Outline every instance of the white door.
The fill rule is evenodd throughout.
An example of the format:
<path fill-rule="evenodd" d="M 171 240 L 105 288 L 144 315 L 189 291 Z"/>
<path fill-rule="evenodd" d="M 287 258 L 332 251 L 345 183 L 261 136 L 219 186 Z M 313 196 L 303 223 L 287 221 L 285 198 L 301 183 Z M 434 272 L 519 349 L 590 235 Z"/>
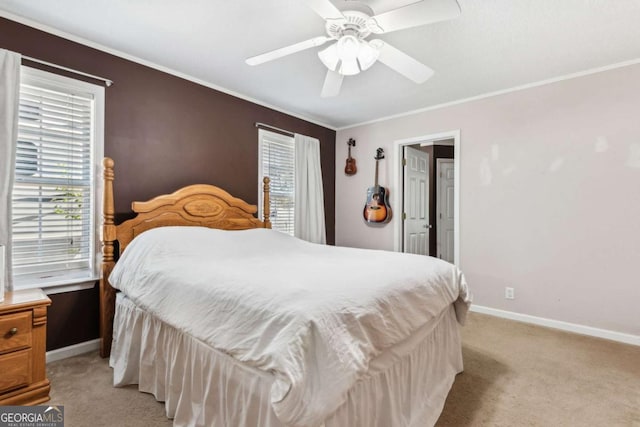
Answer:
<path fill-rule="evenodd" d="M 451 263 L 454 263 L 454 159 L 437 159 L 437 196 L 436 209 L 437 241 L 438 257 Z"/>
<path fill-rule="evenodd" d="M 405 162 L 404 167 L 403 218 L 404 239 L 403 250 L 404 252 L 416 254 L 429 255 L 429 218 L 428 201 L 429 197 L 428 178 L 428 153 L 409 147 L 404 147 L 404 156 Z"/>

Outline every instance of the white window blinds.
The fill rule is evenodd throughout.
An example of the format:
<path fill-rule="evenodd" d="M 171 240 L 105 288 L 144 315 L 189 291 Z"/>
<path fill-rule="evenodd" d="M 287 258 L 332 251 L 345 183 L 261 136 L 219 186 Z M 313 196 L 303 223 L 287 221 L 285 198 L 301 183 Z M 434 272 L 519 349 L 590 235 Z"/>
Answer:
<path fill-rule="evenodd" d="M 26 276 L 34 285 L 68 276 L 94 276 L 95 266 L 95 240 L 96 218 L 94 170 L 95 98 L 93 94 L 77 91 L 36 79 L 27 79 L 20 85 L 19 119 L 15 179 L 12 200 L 12 231 L 13 273 L 17 283 Z"/>
<path fill-rule="evenodd" d="M 294 236 L 295 204 L 295 147 L 294 138 L 260 129 L 259 134 L 259 177 L 260 211 L 262 207 L 262 178 L 267 175 L 270 179 L 270 208 L 272 228 Z"/>

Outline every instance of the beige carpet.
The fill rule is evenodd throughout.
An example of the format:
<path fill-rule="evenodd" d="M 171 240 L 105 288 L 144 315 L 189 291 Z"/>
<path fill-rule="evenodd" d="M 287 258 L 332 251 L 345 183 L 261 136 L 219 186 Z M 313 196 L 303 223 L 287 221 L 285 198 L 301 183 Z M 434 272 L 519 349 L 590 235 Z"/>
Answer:
<path fill-rule="evenodd" d="M 519 323 L 470 312 L 468 324 L 463 329 L 463 348 L 465 372 L 458 375 L 437 426 L 640 426 L 640 348 Z M 135 387 L 115 389 L 111 386 L 111 371 L 106 362 L 94 353 L 51 363 L 48 367 L 52 388 L 52 403 L 65 405 L 66 427 L 85 426 L 168 426 L 172 423 L 165 417 L 163 404 L 156 402 L 153 396 L 138 392 Z"/>
<path fill-rule="evenodd" d="M 640 426 L 640 348 L 600 339 L 578 335 L 474 313 L 470 313 L 468 324 L 463 329 L 463 352 L 465 371 L 456 378 L 437 426 L 579 426 L 609 427 L 618 426 Z"/>

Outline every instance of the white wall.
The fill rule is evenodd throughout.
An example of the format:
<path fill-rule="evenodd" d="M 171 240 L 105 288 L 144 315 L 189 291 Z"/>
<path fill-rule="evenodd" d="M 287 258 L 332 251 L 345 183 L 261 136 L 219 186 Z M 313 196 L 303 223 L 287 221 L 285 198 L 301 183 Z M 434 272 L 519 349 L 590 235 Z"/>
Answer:
<path fill-rule="evenodd" d="M 381 165 L 380 184 L 390 188 L 391 199 L 396 196 L 398 189 L 392 186 L 393 141 L 458 129 L 461 133 L 460 266 L 467 277 L 478 305 L 640 336 L 640 154 L 640 64 L 622 68 L 340 131 L 337 135 L 336 164 L 336 245 L 393 250 L 393 223 L 380 228 L 366 226 L 361 216 L 367 187 L 373 185 L 375 148 L 383 147 L 388 155 Z M 351 152 L 357 160 L 358 173 L 350 178 L 342 172 L 349 137 L 357 139 L 357 147 Z M 504 300 L 504 286 L 514 287 L 516 300 Z"/>

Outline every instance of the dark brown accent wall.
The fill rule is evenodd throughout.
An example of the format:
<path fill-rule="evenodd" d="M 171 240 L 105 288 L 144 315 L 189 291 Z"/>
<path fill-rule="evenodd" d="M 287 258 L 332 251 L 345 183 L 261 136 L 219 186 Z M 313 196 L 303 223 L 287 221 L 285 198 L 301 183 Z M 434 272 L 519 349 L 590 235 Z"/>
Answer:
<path fill-rule="evenodd" d="M 118 216 L 125 217 L 130 211 L 130 203 L 135 200 L 146 200 L 156 195 L 173 191 L 188 184 L 201 183 L 214 184 L 251 203 L 258 203 L 258 143 L 256 122 L 261 122 L 320 139 L 327 236 L 327 242 L 334 245 L 335 163 L 335 131 L 194 83 L 180 78 L 0 17 L 0 47 L 39 59 L 113 80 L 115 85 L 106 89 L 105 132 L 105 154 L 115 160 L 115 205 Z M 97 337 L 97 322 L 98 300 L 96 291 L 87 290 L 66 294 L 53 295 L 49 315 L 48 350 Z"/>
<path fill-rule="evenodd" d="M 49 307 L 47 330 L 47 351 L 95 339 L 99 336 L 99 315 L 96 304 L 99 297 L 97 283 L 92 289 L 49 295 L 53 305 Z"/>

